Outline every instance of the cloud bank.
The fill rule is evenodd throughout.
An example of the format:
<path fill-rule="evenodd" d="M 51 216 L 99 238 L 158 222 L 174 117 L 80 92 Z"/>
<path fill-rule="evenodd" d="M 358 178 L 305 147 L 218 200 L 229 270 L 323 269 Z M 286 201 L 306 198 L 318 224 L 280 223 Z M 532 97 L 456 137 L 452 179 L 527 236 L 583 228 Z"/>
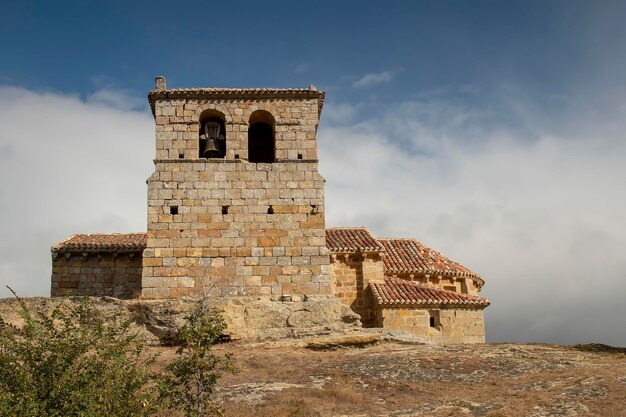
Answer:
<path fill-rule="evenodd" d="M 152 171 L 152 159 L 154 155 L 153 124 L 150 114 L 145 111 L 132 111 L 138 100 L 116 90 L 101 90 L 83 99 L 77 96 L 31 91 L 20 88 L 0 86 L 0 228 L 2 235 L 0 242 L 0 296 L 7 296 L 5 285 L 9 285 L 21 295 L 48 295 L 50 283 L 50 245 L 75 233 L 126 231 L 141 231 L 146 229 L 146 180 Z"/>
<path fill-rule="evenodd" d="M 626 345 L 626 305 L 621 301 L 626 289 L 626 195 L 623 191 L 626 174 L 626 142 L 623 137 L 624 126 L 615 126 L 615 135 L 562 137 L 543 135 L 532 137 L 521 136 L 515 131 L 490 126 L 484 113 L 435 102 L 407 102 L 389 109 L 377 117 L 346 126 L 329 126 L 319 130 L 320 170 L 326 178 L 327 224 L 331 226 L 367 226 L 380 237 L 414 237 L 484 276 L 487 282 L 483 293 L 494 304 L 486 310 L 487 338 L 491 341 L 545 341 L 567 343 L 590 341 Z"/>
<path fill-rule="evenodd" d="M 319 132 L 320 170 L 326 178 L 327 225 L 332 226 L 366 226 L 379 236 L 414 237 L 486 277 L 485 295 L 494 303 L 486 310 L 487 338 L 491 341 L 601 342 L 626 346 L 626 304 L 621 301 L 626 289 L 626 195 L 623 184 L 626 173 L 626 145 L 623 122 L 600 128 L 591 123 L 565 136 L 504 127 L 493 123 L 494 116 L 485 111 L 428 99 L 388 106 L 383 113 L 367 112 L 366 104 L 328 103 Z M 74 233 L 146 230 L 146 178 L 151 174 L 154 151 L 152 118 L 147 110 L 138 110 L 138 100 L 116 90 L 101 90 L 86 98 L 0 86 L 0 284 L 9 284 L 21 295 L 49 295 L 50 245 Z M 0 297 L 8 293 L 0 288 Z"/>

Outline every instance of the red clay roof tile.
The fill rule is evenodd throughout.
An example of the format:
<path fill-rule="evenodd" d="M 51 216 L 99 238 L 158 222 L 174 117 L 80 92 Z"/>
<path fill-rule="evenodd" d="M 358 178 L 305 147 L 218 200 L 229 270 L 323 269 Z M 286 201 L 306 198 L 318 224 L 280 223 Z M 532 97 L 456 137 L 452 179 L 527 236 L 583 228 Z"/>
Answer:
<path fill-rule="evenodd" d="M 385 247 L 384 266 L 386 274 L 413 273 L 434 273 L 446 275 L 465 276 L 482 280 L 479 275 L 466 268 L 460 264 L 447 258 L 440 253 L 422 244 L 414 239 L 379 239 L 379 242 Z"/>
<path fill-rule="evenodd" d="M 52 247 L 51 251 L 56 253 L 73 252 L 141 252 L 146 247 L 147 233 L 130 233 L 126 234 L 120 233 L 104 234 L 98 233 L 96 234 L 77 234 L 56 244 Z"/>
<path fill-rule="evenodd" d="M 483 308 L 487 307 L 491 303 L 485 298 L 468 295 L 439 289 L 431 288 L 419 283 L 388 277 L 384 283 L 380 282 L 371 282 L 369 285 L 375 300 L 379 305 L 390 306 L 443 306 Z"/>
<path fill-rule="evenodd" d="M 175 99 L 182 98 L 254 98 L 258 97 L 265 98 L 273 97 L 286 98 L 318 98 L 318 118 L 321 114 L 325 98 L 325 92 L 312 88 L 232 88 L 210 87 L 207 88 L 185 88 L 161 90 L 154 90 L 149 92 L 148 98 L 153 114 L 155 109 L 155 101 L 158 99 L 171 98 Z"/>
<path fill-rule="evenodd" d="M 384 248 L 370 233 L 365 227 L 358 227 L 356 228 L 332 228 L 326 230 L 326 246 L 331 252 L 340 253 L 365 252 L 383 252 Z"/>

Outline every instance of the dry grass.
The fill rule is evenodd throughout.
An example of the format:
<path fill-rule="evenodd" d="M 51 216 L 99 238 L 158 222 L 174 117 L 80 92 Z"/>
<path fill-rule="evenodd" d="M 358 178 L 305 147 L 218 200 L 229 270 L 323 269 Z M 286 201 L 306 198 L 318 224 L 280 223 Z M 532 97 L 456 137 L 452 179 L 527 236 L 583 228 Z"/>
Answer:
<path fill-rule="evenodd" d="M 231 350 L 239 372 L 221 377 L 219 384 L 224 400 L 224 417 L 302 417 L 414 415 L 434 417 L 524 417 L 539 412 L 543 415 L 565 415 L 626 417 L 626 362 L 623 354 L 601 347 L 585 347 L 581 350 L 563 346 L 502 344 L 496 345 L 458 346 L 447 348 L 387 343 L 364 348 L 327 351 L 317 351 L 291 346 L 248 346 L 235 343 L 218 347 L 217 351 Z M 158 364 L 166 363 L 170 354 L 165 348 Z"/>

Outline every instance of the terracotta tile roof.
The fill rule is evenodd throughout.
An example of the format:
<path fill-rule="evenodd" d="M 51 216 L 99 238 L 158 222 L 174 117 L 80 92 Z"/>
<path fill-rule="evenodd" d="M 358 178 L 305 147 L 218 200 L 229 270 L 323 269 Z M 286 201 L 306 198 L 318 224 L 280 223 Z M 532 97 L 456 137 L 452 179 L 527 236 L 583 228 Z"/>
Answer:
<path fill-rule="evenodd" d="M 132 233 L 124 234 L 120 233 L 104 234 L 76 234 L 54 245 L 50 250 L 55 253 L 78 252 L 141 252 L 146 247 L 147 233 Z"/>
<path fill-rule="evenodd" d="M 181 98 L 255 98 L 259 97 L 264 98 L 318 98 L 318 116 L 322 115 L 321 114 L 325 98 L 325 92 L 312 87 L 306 88 L 227 88 L 210 87 L 206 88 L 188 88 L 160 90 L 153 90 L 149 92 L 148 99 L 154 115 L 155 100 L 166 98 L 176 99 Z"/>
<path fill-rule="evenodd" d="M 442 306 L 484 308 L 491 303 L 485 298 L 432 288 L 426 286 L 419 283 L 404 280 L 395 278 L 386 278 L 384 283 L 372 282 L 369 285 L 375 300 L 379 305 L 390 306 Z"/>
<path fill-rule="evenodd" d="M 428 247 L 413 239 L 379 239 L 379 242 L 385 247 L 384 266 L 386 274 L 413 273 L 435 273 L 443 275 L 464 276 L 483 282 L 479 275 L 459 264 L 447 258 L 440 253 Z"/>
<path fill-rule="evenodd" d="M 326 230 L 326 246 L 331 252 L 340 253 L 363 252 L 383 252 L 384 248 L 370 233 L 366 228 L 362 227 L 356 228 L 332 228 Z"/>

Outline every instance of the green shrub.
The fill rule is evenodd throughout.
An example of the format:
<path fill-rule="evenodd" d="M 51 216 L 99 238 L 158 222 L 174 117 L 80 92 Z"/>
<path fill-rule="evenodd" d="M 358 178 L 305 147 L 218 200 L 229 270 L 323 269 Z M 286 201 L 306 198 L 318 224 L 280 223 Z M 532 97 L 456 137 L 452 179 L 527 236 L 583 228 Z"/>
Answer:
<path fill-rule="evenodd" d="M 155 410 L 150 401 L 154 396 L 150 382 L 149 366 L 154 359 L 145 355 L 143 346 L 134 334 L 129 331 L 129 324 L 113 319 L 106 320 L 97 316 L 86 301 L 75 307 L 57 307 L 49 314 L 31 312 L 23 301 L 16 296 L 20 305 L 20 314 L 26 323 L 21 330 L 0 320 L 0 416 L 37 416 L 64 417 L 79 416 L 83 417 L 100 416 L 148 416 Z"/>
<path fill-rule="evenodd" d="M 214 388 L 222 372 L 231 369 L 230 355 L 220 357 L 212 353 L 211 348 L 222 335 L 227 326 L 219 312 L 208 308 L 202 299 L 190 315 L 186 316 L 186 323 L 178 329 L 177 336 L 178 347 L 177 351 L 178 357 L 169 364 L 161 375 L 157 385 L 160 399 L 172 409 L 182 411 L 185 416 L 202 417 L 221 414 L 221 409 L 214 401 Z"/>

